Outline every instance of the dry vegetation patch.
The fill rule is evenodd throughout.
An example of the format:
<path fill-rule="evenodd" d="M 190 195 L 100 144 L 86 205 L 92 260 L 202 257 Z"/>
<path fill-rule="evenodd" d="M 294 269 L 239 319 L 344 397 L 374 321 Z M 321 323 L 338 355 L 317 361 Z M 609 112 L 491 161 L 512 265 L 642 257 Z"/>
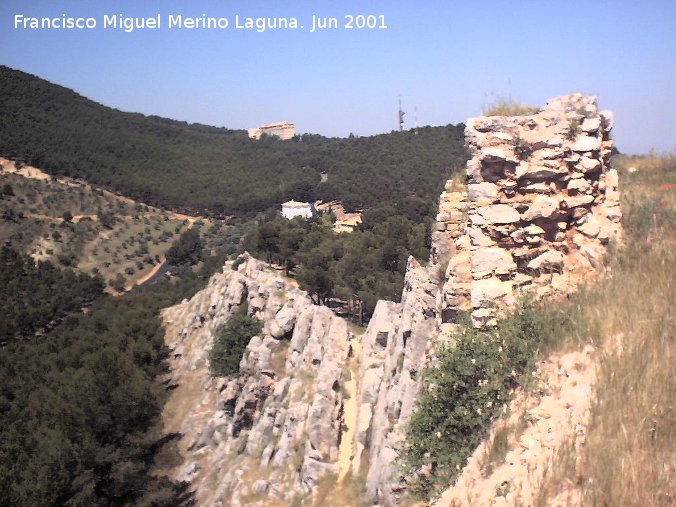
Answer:
<path fill-rule="evenodd" d="M 674 334 L 676 290 L 674 285 L 676 258 L 676 157 L 645 157 L 621 158 L 618 163 L 623 175 L 625 226 L 627 233 L 625 247 L 610 261 L 613 275 L 598 292 L 598 297 L 588 316 L 599 329 L 604 342 L 588 440 L 584 455 L 585 465 L 583 486 L 585 503 L 591 505 L 630 505 L 653 506 L 673 504 L 676 462 L 676 420 L 673 403 L 676 398 L 676 378 L 673 373 L 675 354 Z M 637 171 L 628 171 L 633 166 Z"/>
<path fill-rule="evenodd" d="M 510 96 L 497 96 L 490 105 L 482 106 L 482 116 L 521 116 L 534 114 L 538 112 L 539 108 L 537 107 L 526 105 L 513 98 Z"/>

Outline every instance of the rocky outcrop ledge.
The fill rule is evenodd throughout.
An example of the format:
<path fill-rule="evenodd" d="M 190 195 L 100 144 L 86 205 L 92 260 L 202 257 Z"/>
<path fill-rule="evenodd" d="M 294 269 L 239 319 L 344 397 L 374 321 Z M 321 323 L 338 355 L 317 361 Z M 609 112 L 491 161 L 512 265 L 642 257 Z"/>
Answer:
<path fill-rule="evenodd" d="M 165 430 L 182 435 L 178 446 L 184 461 L 172 471 L 175 478 L 190 481 L 200 506 L 286 505 L 310 499 L 320 478 L 333 474 L 347 481 L 350 475 L 366 477 L 369 497 L 394 505 L 398 492 L 397 455 L 404 438 L 403 425 L 412 411 L 420 385 L 420 375 L 428 354 L 428 339 L 434 329 L 436 288 L 425 270 L 411 257 L 401 303 L 380 301 L 368 328 L 361 336 L 349 331 L 347 323 L 325 307 L 313 305 L 307 294 L 296 287 L 294 282 L 246 254 L 235 271 L 228 262 L 221 273 L 213 276 L 207 287 L 195 296 L 163 311 L 172 373 L 166 384 L 173 390 L 164 412 Z M 246 301 L 249 312 L 264 323 L 261 334 L 252 338 L 241 361 L 239 375 L 228 379 L 210 377 L 207 358 L 217 329 Z M 348 392 L 350 381 L 357 387 Z"/>
<path fill-rule="evenodd" d="M 168 431 L 181 433 L 180 450 L 185 462 L 175 470 L 175 478 L 191 481 L 200 505 L 270 505 L 267 496 L 277 498 L 282 506 L 308 493 L 322 475 L 338 472 L 338 447 L 341 441 L 343 398 L 340 388 L 354 337 L 347 329 L 347 324 L 327 308 L 313 305 L 305 293 L 297 289 L 292 282 L 245 254 L 245 260 L 234 272 L 228 262 L 222 273 L 214 276 L 207 287 L 187 301 L 163 311 L 167 344 L 172 350 L 171 364 L 174 375 L 169 381 L 174 389 L 165 410 L 165 426 Z M 250 341 L 240 365 L 240 375 L 229 379 L 211 378 L 208 369 L 208 351 L 212 348 L 214 332 L 246 300 L 250 312 L 264 323 L 263 331 Z"/>

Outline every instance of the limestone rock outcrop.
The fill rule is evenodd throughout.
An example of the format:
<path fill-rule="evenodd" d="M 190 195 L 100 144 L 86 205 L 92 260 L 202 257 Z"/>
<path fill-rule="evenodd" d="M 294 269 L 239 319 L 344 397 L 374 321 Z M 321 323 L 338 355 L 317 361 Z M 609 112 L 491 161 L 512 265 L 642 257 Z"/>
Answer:
<path fill-rule="evenodd" d="M 165 310 L 166 341 L 172 351 L 171 365 L 174 375 L 166 382 L 175 387 L 165 409 L 166 431 L 183 434 L 179 446 L 185 462 L 175 470 L 175 478 L 191 481 L 199 504 L 216 506 L 265 505 L 267 496 L 274 495 L 288 504 L 311 491 L 321 476 L 338 472 L 338 450 L 342 429 L 343 395 L 340 390 L 354 335 L 349 332 L 346 323 L 327 308 L 313 305 L 305 293 L 257 260 L 245 255 L 245 261 L 234 272 L 227 263 L 222 274 L 214 275 L 207 287 L 190 300 Z M 216 329 L 246 300 L 250 312 L 264 323 L 262 332 L 251 340 L 241 361 L 239 374 L 230 379 L 212 378 L 208 370 L 208 355 Z"/>
<path fill-rule="evenodd" d="M 366 473 L 366 484 L 368 497 L 387 505 L 396 505 L 396 499 L 401 487 L 399 468 L 397 461 L 405 436 L 405 425 L 414 408 L 415 400 L 421 389 L 421 373 L 427 363 L 432 342 L 431 338 L 436 331 L 436 300 L 438 285 L 431 281 L 429 274 L 415 259 L 409 258 L 401 303 L 397 305 L 383 301 L 379 302 L 368 328 L 362 339 L 363 349 L 359 372 L 361 383 L 358 394 L 359 410 L 355 448 L 363 449 L 365 441 L 369 443 L 367 467 L 363 466 L 363 451 L 354 454 L 352 461 L 353 474 Z"/>
<path fill-rule="evenodd" d="M 310 498 L 319 479 L 330 474 L 344 476 L 349 472 L 366 477 L 369 497 L 394 506 L 400 481 L 396 459 L 405 436 L 402 428 L 413 409 L 420 386 L 420 374 L 429 356 L 430 338 L 435 331 L 438 286 L 420 264 L 410 257 L 401 303 L 380 301 L 365 333 L 361 337 L 349 332 L 346 322 L 327 308 L 313 305 L 306 293 L 247 253 L 235 272 L 229 263 L 211 279 L 207 287 L 190 300 L 163 311 L 173 374 L 165 380 L 173 390 L 163 415 L 167 432 L 181 434 L 179 449 L 185 461 L 173 471 L 177 479 L 190 481 L 199 505 L 229 506 L 268 505 L 266 498 L 271 494 L 283 505 Z M 211 378 L 208 368 L 208 355 L 217 329 L 246 301 L 250 312 L 264 323 L 261 333 L 251 339 L 241 360 L 239 374 L 229 379 Z M 353 392 L 347 392 L 346 385 L 353 376 L 357 387 Z"/>

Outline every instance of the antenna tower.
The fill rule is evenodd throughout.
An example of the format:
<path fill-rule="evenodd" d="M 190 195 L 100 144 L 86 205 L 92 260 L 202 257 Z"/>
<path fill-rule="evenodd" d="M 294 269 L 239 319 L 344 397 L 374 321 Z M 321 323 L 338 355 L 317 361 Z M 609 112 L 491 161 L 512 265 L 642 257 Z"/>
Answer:
<path fill-rule="evenodd" d="M 417 106 L 414 106 L 414 110 L 415 128 L 415 132 L 414 130 L 415 135 L 418 135 L 418 119 L 417 110 Z"/>
<path fill-rule="evenodd" d="M 401 100 L 401 96 L 399 96 L 399 108 L 398 112 L 399 124 L 399 130 L 403 132 L 404 122 L 404 117 L 405 113 L 402 109 Z"/>

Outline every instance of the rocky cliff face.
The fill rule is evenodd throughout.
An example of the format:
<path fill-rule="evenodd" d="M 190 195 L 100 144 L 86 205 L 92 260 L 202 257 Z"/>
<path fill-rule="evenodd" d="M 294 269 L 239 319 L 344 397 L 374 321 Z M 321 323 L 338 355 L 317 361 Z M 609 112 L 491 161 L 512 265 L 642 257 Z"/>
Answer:
<path fill-rule="evenodd" d="M 333 474 L 338 481 L 350 475 L 366 477 L 369 497 L 394 504 L 399 486 L 395 460 L 404 437 L 402 427 L 413 408 L 435 323 L 436 285 L 430 281 L 427 272 L 411 257 L 401 304 L 381 301 L 366 332 L 360 336 L 349 331 L 346 322 L 324 307 L 315 306 L 292 282 L 246 254 L 235 272 L 228 263 L 222 273 L 214 276 L 207 287 L 192 298 L 163 312 L 174 375 L 167 381 L 174 390 L 164 412 L 166 431 L 181 433 L 180 450 L 185 462 L 174 471 L 175 478 L 191 481 L 199 505 L 289 505 L 295 502 L 308 502 L 320 478 Z M 246 300 L 250 313 L 265 323 L 261 334 L 252 338 L 241 361 L 239 375 L 229 380 L 210 377 L 207 358 L 216 329 Z"/>
<path fill-rule="evenodd" d="M 436 332 L 436 296 L 439 286 L 431 281 L 427 271 L 419 265 L 416 260 L 410 257 L 400 305 L 380 300 L 362 340 L 363 346 L 359 369 L 360 384 L 358 393 L 359 405 L 355 449 L 352 461 L 353 473 L 366 473 L 368 497 L 388 505 L 395 504 L 401 487 L 396 461 L 405 437 L 404 426 L 414 407 L 414 403 L 421 386 L 421 373 L 429 357 L 432 338 Z M 368 445 L 368 454 L 363 450 Z"/>
<path fill-rule="evenodd" d="M 598 113 L 595 99 L 577 94 L 552 100 L 538 115 L 469 119 L 466 138 L 473 158 L 467 164 L 467 186 L 449 180 L 441 197 L 429 267 L 409 258 L 401 303 L 380 301 L 364 334 L 353 334 L 346 323 L 325 307 L 316 306 L 293 282 L 246 254 L 235 271 L 230 263 L 190 300 L 165 310 L 166 342 L 172 350 L 172 395 L 165 409 L 165 429 L 183 434 L 179 449 L 185 461 L 173 471 L 176 478 L 191 481 L 199 505 L 220 506 L 259 505 L 310 505 L 322 477 L 340 486 L 341 481 L 365 478 L 368 499 L 382 506 L 397 505 L 403 488 L 397 459 L 405 439 L 405 426 L 422 386 L 420 373 L 434 356 L 435 347 L 449 338 L 460 311 L 471 311 L 476 325 L 491 324 L 498 310 L 508 307 L 517 291 L 530 291 L 538 297 L 568 292 L 588 272 L 599 266 L 607 242 L 621 235 L 617 173 L 609 167 L 611 115 Z M 246 301 L 250 313 L 265 323 L 260 335 L 252 338 L 242 359 L 238 376 L 226 380 L 210 378 L 207 358 L 216 329 Z"/>
<path fill-rule="evenodd" d="M 228 263 L 221 274 L 214 276 L 207 287 L 190 300 L 165 310 L 163 316 L 167 330 L 166 339 L 173 352 L 171 383 L 176 386 L 165 410 L 166 430 L 183 434 L 180 449 L 186 461 L 176 470 L 176 478 L 191 481 L 200 505 L 270 505 L 269 496 L 281 505 L 287 505 L 309 493 L 322 475 L 339 472 L 338 451 L 343 431 L 344 395 L 341 391 L 355 336 L 349 332 L 346 323 L 327 308 L 313 305 L 307 296 L 288 281 L 248 255 L 235 272 Z M 208 371 L 207 356 L 213 342 L 214 332 L 246 300 L 250 313 L 264 322 L 263 332 L 250 340 L 240 366 L 240 374 L 232 379 L 212 379 Z"/>

